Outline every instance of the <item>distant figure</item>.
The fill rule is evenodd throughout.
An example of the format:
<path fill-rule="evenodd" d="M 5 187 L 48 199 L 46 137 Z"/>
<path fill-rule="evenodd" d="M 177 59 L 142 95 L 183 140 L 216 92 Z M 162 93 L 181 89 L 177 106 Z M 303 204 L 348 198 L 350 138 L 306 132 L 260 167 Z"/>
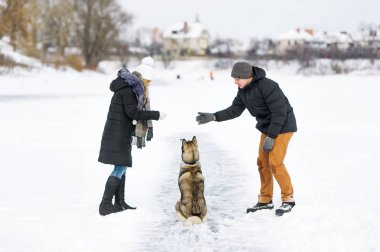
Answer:
<path fill-rule="evenodd" d="M 176 77 L 177 79 L 181 79 L 181 77 L 178 73 Z"/>
<path fill-rule="evenodd" d="M 209 74 L 210 79 L 213 80 L 214 80 L 213 73 L 213 71 L 210 71 Z"/>

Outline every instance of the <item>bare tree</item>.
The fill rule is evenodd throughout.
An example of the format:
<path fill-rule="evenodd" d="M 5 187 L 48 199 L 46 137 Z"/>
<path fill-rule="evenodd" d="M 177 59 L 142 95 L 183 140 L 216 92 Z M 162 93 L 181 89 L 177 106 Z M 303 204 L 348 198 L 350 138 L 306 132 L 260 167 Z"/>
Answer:
<path fill-rule="evenodd" d="M 48 49 L 52 47 L 55 48 L 60 56 L 64 56 L 64 52 L 66 47 L 73 44 L 74 30 L 74 0 L 30 0 L 29 12 L 35 17 L 31 24 L 31 31 L 35 46 L 40 45 L 44 55 L 46 56 Z"/>
<path fill-rule="evenodd" d="M 5 28 L 5 20 L 4 16 L 5 10 L 7 6 L 6 3 L 0 2 L 0 40 L 3 37 L 6 29 Z"/>
<path fill-rule="evenodd" d="M 256 59 L 258 58 L 258 54 L 257 54 L 260 48 L 260 46 L 262 42 L 259 40 L 255 38 L 251 38 L 250 40 L 250 44 L 249 49 L 247 53 L 247 58 L 250 59 Z"/>
<path fill-rule="evenodd" d="M 131 21 L 131 16 L 122 10 L 115 0 L 80 0 L 75 2 L 76 16 L 76 32 L 79 46 L 82 51 L 87 67 L 96 67 L 99 61 L 109 54 L 112 49 L 116 48 L 120 43 L 119 35 L 122 28 Z"/>
<path fill-rule="evenodd" d="M 70 41 L 73 36 L 74 24 L 74 2 L 70 0 L 63 0 L 65 1 L 60 0 L 52 5 L 48 16 L 49 16 L 50 33 L 51 33 L 54 39 L 54 43 L 57 47 L 60 55 L 64 57 L 65 48 L 69 46 Z"/>
<path fill-rule="evenodd" d="M 7 0 L 1 14 L 0 21 L 1 24 L 0 33 L 1 36 L 8 35 L 11 40 L 10 42 L 14 50 L 23 45 L 27 43 L 29 37 L 28 22 L 29 22 L 27 8 L 27 0 Z"/>
<path fill-rule="evenodd" d="M 32 17 L 30 21 L 30 33 L 31 47 L 35 48 L 37 47 L 38 39 L 39 39 L 38 34 L 39 36 L 38 31 L 41 30 L 41 23 L 42 25 L 41 16 L 42 12 L 41 7 L 39 1 L 42 1 L 40 0 L 30 0 L 29 2 L 29 6 L 28 11 L 30 16 Z"/>

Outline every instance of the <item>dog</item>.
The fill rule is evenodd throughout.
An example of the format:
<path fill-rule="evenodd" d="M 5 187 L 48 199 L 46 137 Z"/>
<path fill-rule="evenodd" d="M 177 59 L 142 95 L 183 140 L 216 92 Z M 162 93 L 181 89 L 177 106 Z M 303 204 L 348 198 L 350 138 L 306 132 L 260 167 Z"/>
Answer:
<path fill-rule="evenodd" d="M 207 218 L 207 212 L 206 203 L 204 195 L 204 180 L 199 159 L 198 143 L 196 137 L 194 136 L 191 141 L 186 141 L 185 139 L 181 139 L 182 143 L 182 161 L 179 174 L 178 183 L 181 194 L 181 197 L 175 206 L 177 217 L 180 221 L 184 221 L 187 225 L 199 224 L 203 223 Z"/>

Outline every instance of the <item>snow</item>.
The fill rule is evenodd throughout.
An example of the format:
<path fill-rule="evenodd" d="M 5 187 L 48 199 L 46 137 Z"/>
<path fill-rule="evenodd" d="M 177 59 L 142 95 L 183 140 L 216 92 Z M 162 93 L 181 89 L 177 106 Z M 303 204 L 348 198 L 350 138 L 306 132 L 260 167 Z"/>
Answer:
<path fill-rule="evenodd" d="M 380 218 L 379 153 L 376 145 L 380 140 L 380 108 L 377 104 L 380 76 L 361 74 L 313 76 L 298 75 L 291 72 L 267 71 L 268 76 L 278 82 L 294 108 L 299 130 L 292 138 L 285 161 L 294 185 L 296 205 L 292 212 L 281 217 L 275 216 L 274 211 L 263 211 L 247 215 L 244 210 L 256 203 L 259 186 L 259 176 L 256 165 L 257 151 L 260 133 L 254 128 L 255 120 L 246 112 L 237 119 L 221 123 L 214 122 L 200 126 L 195 123 L 196 112 L 214 112 L 230 105 L 237 90 L 227 70 L 214 70 L 215 82 L 207 79 L 212 63 L 202 61 L 172 62 L 168 69 L 163 69 L 160 63 L 156 63 L 156 78 L 151 85 L 152 108 L 167 112 L 166 120 L 154 122 L 154 137 L 144 150 L 133 149 L 133 167 L 126 171 L 126 201 L 139 209 L 102 217 L 97 213 L 106 180 L 113 167 L 97 162 L 100 140 L 112 94 L 109 90 L 109 84 L 116 74 L 116 66 L 108 62 L 103 65 L 105 73 L 60 71 L 44 68 L 35 71 L 0 76 L 0 158 L 2 174 L 0 178 L 0 251 L 236 251 L 379 251 Z M 190 227 L 176 220 L 174 206 L 180 195 L 177 183 L 180 162 L 180 138 L 190 139 L 194 134 L 198 138 L 202 168 L 205 179 L 205 196 L 208 208 L 208 219 L 204 224 Z M 280 190 L 275 183 L 274 206 L 280 206 Z M 175 79 L 180 72 L 181 80 Z"/>
<path fill-rule="evenodd" d="M 305 41 L 315 43 L 323 43 L 327 44 L 336 43 L 352 43 L 353 41 L 352 35 L 351 35 L 346 32 L 334 32 L 330 33 L 324 32 L 315 32 L 313 35 L 308 32 L 304 29 L 293 29 L 283 34 L 278 37 L 278 40 L 283 41 Z"/>
<path fill-rule="evenodd" d="M 353 41 L 352 36 L 345 32 L 335 32 L 333 33 L 325 34 L 325 39 L 323 40 L 327 43 L 352 43 Z"/>
<path fill-rule="evenodd" d="M 293 29 L 283 34 L 278 37 L 278 40 L 296 40 L 311 41 L 313 37 L 310 33 L 307 32 L 303 29 Z"/>
<path fill-rule="evenodd" d="M 16 62 L 20 64 L 31 65 L 39 67 L 43 66 L 42 65 L 39 61 L 30 57 L 28 57 L 18 52 L 14 51 L 9 43 L 10 41 L 9 37 L 4 37 L 0 39 L 0 53 L 10 58 Z"/>

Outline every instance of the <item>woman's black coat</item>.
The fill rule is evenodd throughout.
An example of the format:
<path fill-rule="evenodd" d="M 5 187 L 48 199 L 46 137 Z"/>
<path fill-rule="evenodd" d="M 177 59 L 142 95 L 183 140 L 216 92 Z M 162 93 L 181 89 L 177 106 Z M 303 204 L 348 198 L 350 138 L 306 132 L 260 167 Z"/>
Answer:
<path fill-rule="evenodd" d="M 131 139 L 132 131 L 134 127 L 132 123 L 133 120 L 159 120 L 159 111 L 139 111 L 137 108 L 137 101 L 136 96 L 131 86 L 119 77 L 111 82 L 110 88 L 114 93 L 111 102 L 101 141 L 101 146 L 98 161 L 107 164 L 129 166 L 127 167 L 132 167 L 131 144 Z"/>

